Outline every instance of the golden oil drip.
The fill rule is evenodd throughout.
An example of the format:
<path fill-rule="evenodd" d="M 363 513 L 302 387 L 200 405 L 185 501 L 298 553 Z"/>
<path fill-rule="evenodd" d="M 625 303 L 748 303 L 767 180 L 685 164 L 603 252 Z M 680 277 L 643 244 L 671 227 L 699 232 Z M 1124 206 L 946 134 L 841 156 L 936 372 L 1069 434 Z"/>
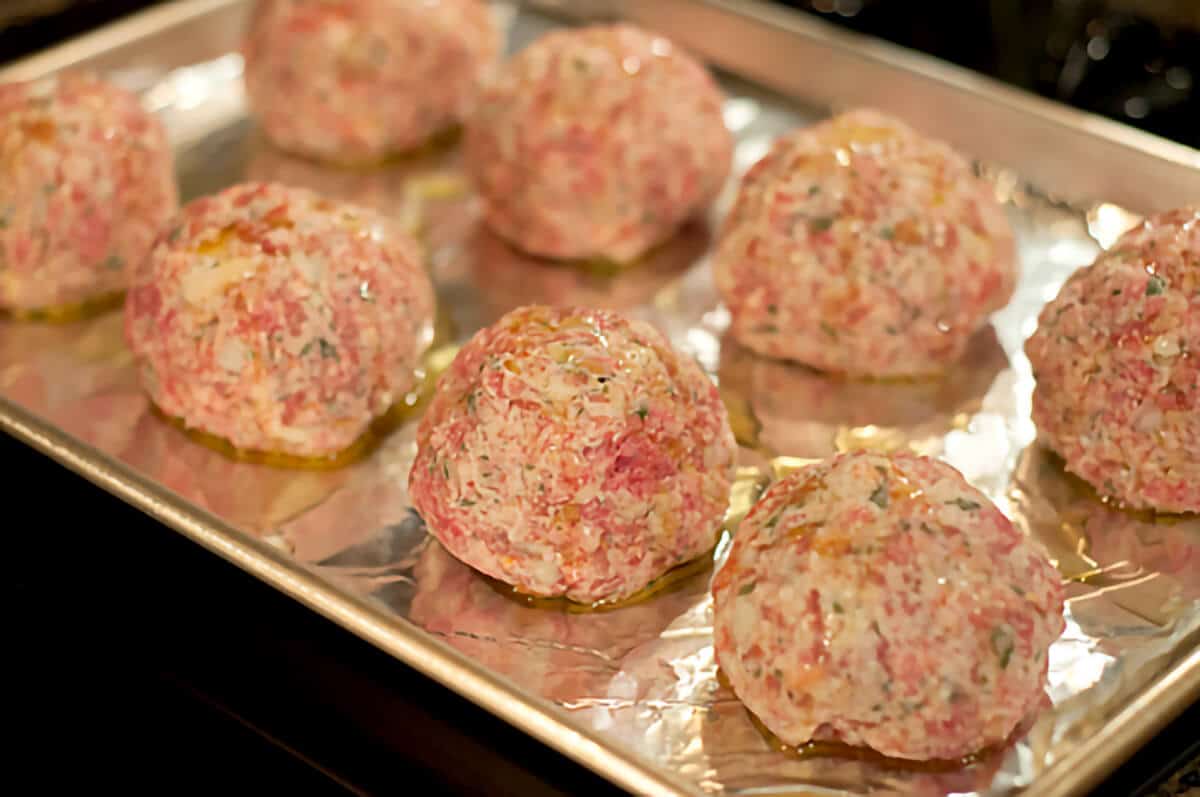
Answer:
<path fill-rule="evenodd" d="M 192 440 L 234 461 L 289 469 L 308 470 L 334 470 L 360 461 L 371 455 L 391 433 L 419 414 L 433 394 L 437 380 L 453 360 L 458 350 L 458 345 L 448 342 L 454 339 L 454 326 L 448 315 L 438 312 L 435 319 L 433 340 L 422 359 L 422 364 L 414 372 L 416 380 L 414 385 L 402 399 L 372 421 L 367 430 L 345 449 L 327 456 L 309 457 L 283 453 L 240 448 L 224 438 L 186 425 L 183 419 L 168 415 L 152 402 L 151 407 L 155 414 L 180 430 Z"/>
<path fill-rule="evenodd" d="M 564 597 L 545 597 L 528 594 L 511 585 L 487 575 L 478 573 L 485 583 L 500 595 L 521 605 L 541 610 L 549 610 L 572 614 L 603 613 L 642 603 L 678 588 L 685 582 L 712 567 L 711 551 L 687 562 L 675 566 L 640 590 L 624 598 L 584 603 Z"/>
<path fill-rule="evenodd" d="M 497 236 L 506 247 L 518 257 L 551 266 L 576 270 L 594 278 L 603 279 L 614 278 L 655 259 L 677 241 L 677 237 L 685 232 L 686 227 L 680 227 L 664 240 L 657 243 L 638 256 L 624 261 L 602 256 L 588 256 L 576 258 L 564 258 L 544 256 L 523 250 L 516 244 L 500 236 Z"/>
<path fill-rule="evenodd" d="M 33 309 L 0 308 L 0 317 L 16 321 L 64 324 L 90 319 L 109 312 L 122 306 L 124 302 L 125 291 L 118 291 L 80 302 Z"/>
<path fill-rule="evenodd" d="M 364 459 L 376 450 L 384 438 L 410 418 L 420 405 L 419 401 L 411 406 L 401 402 L 394 405 L 372 421 L 368 429 L 349 446 L 336 453 L 321 457 L 309 457 L 283 453 L 239 448 L 225 438 L 189 426 L 180 418 L 167 414 L 151 401 L 151 407 L 155 414 L 184 433 L 188 438 L 236 462 L 302 470 L 331 470 L 340 468 Z"/>
<path fill-rule="evenodd" d="M 892 454 L 905 448 L 909 442 L 909 435 L 900 428 L 869 425 L 858 427 L 839 426 L 834 438 L 834 446 L 839 453 L 862 450 L 886 454 Z"/>
<path fill-rule="evenodd" d="M 935 759 L 917 760 L 889 757 L 869 747 L 854 746 L 834 741 L 811 741 L 798 745 L 789 745 L 770 731 L 754 713 L 746 710 L 751 722 L 771 748 L 795 758 L 803 760 L 822 758 L 831 758 L 860 761 L 887 769 L 929 773 L 944 773 L 963 769 L 988 758 L 1001 749 L 993 746 L 957 759 Z M 718 669 L 718 680 L 724 679 L 723 674 Z M 729 684 L 726 678 L 721 685 Z"/>
<path fill-rule="evenodd" d="M 458 124 L 453 124 L 434 133 L 422 142 L 408 149 L 392 153 L 376 158 L 364 160 L 342 159 L 322 159 L 307 153 L 297 152 L 271 145 L 288 156 L 327 168 L 334 168 L 352 172 L 369 172 L 409 163 L 423 158 L 448 152 L 456 146 L 462 136 L 462 127 Z"/>
<path fill-rule="evenodd" d="M 725 407 L 736 442 L 743 447 L 762 453 L 769 458 L 773 453 L 765 450 L 761 440 L 763 426 L 754 411 L 751 403 L 741 392 L 722 385 L 719 389 L 719 395 Z"/>
<path fill-rule="evenodd" d="M 730 498 L 723 523 L 723 532 L 735 533 L 738 526 L 766 489 L 770 480 L 757 467 L 738 467 L 730 492 Z"/>
<path fill-rule="evenodd" d="M 1129 579 L 1113 576 L 1114 572 L 1130 564 L 1124 561 L 1103 566 L 1090 555 L 1092 545 L 1083 523 L 1077 521 L 1088 514 L 1082 508 L 1065 515 L 1060 512 L 1056 531 L 1061 541 L 1076 561 L 1071 563 L 1060 559 L 1053 562 L 1062 575 L 1064 583 L 1078 583 L 1100 588 L 1120 585 Z M 1054 504 L 1072 506 L 1079 504 L 1096 504 L 1104 507 L 1104 511 L 1115 513 L 1138 523 L 1154 525 L 1169 525 L 1196 520 L 1196 514 L 1178 513 L 1160 513 L 1147 509 L 1131 508 L 1097 491 L 1090 483 L 1067 470 L 1064 461 L 1054 452 L 1044 448 L 1047 466 L 1055 468 L 1066 489 L 1066 496 L 1055 500 Z"/>

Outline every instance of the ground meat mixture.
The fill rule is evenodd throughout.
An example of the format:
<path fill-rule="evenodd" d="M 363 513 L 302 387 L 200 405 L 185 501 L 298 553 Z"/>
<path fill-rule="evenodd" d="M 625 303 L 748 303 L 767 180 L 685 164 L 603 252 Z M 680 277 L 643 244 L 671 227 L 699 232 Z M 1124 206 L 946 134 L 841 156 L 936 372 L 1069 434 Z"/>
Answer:
<path fill-rule="evenodd" d="M 732 315 L 732 333 L 743 345 L 767 356 L 798 361 L 825 371 L 879 377 L 923 375 L 941 372 L 960 358 L 974 332 L 1012 297 L 1018 274 L 1013 236 L 1004 212 L 989 186 L 974 176 L 967 161 L 944 144 L 924 137 L 899 121 L 873 111 L 859 109 L 785 136 L 745 175 L 736 204 L 725 222 L 714 263 L 717 284 Z"/>
<path fill-rule="evenodd" d="M 967 484 L 958 472 L 944 463 L 910 454 L 882 455 L 860 452 L 838 456 L 793 473 L 771 487 L 739 526 L 729 557 L 713 580 L 716 657 L 740 699 L 777 737 L 792 745 L 820 738 L 870 747 L 886 755 L 910 759 L 955 759 L 1005 741 L 1020 721 L 1043 703 L 1048 647 L 1063 630 L 1063 590 L 1058 572 L 985 496 Z"/>
<path fill-rule="evenodd" d="M 88 74 L 68 74 L 34 82 L 0 85 L 0 307 L 21 312 L 62 308 L 117 294 L 125 289 L 129 267 L 144 258 L 178 202 L 171 152 L 163 125 L 141 107 L 136 96 Z"/>
<path fill-rule="evenodd" d="M 245 183 L 190 203 L 135 274 L 126 306 L 126 336 L 140 364 L 143 385 L 158 408 L 190 427 L 226 440 L 241 450 L 328 458 L 350 446 L 414 384 L 414 368 L 432 336 L 434 296 L 415 244 L 366 208 L 330 201 L 306 190 L 265 183 Z"/>
<path fill-rule="evenodd" d="M 488 89 L 467 128 L 465 151 L 467 166 L 485 202 L 487 223 L 494 231 L 530 253 L 561 259 L 601 258 L 619 262 L 631 261 L 673 234 L 680 224 L 706 206 L 720 191 L 731 165 L 732 139 L 722 120 L 723 97 L 705 68 L 662 37 L 625 25 L 563 29 L 547 34 L 516 55 Z"/>
<path fill-rule="evenodd" d="M 1091 265 L 1076 272 L 1039 316 L 1038 328 L 1025 347 L 1037 381 L 1033 402 L 1033 416 L 1040 438 L 1064 458 L 1067 468 L 1093 485 L 1101 493 L 1130 506 L 1170 512 L 1200 512 L 1200 362 L 1194 354 L 1200 347 L 1200 209 L 1181 209 L 1154 217 L 1127 233 Z"/>
<path fill-rule="evenodd" d="M 431 531 L 452 554 L 479 570 L 534 596 L 563 596 L 583 603 L 620 599 L 637 592 L 671 568 L 712 549 L 728 502 L 736 449 L 726 414 L 714 385 L 696 363 L 677 354 L 655 328 L 610 311 L 532 306 L 516 309 L 480 332 L 463 348 L 441 380 L 418 429 L 418 452 L 408 483 L 413 502 Z"/>
<path fill-rule="evenodd" d="M 246 86 L 253 108 L 267 136 L 282 149 L 323 160 L 354 163 L 376 161 L 391 154 L 409 150 L 462 121 L 475 96 L 479 83 L 493 64 L 501 44 L 487 4 L 479 0 L 341 0 L 337 2 L 310 2 L 306 0 L 260 0 L 254 12 L 244 46 Z"/>

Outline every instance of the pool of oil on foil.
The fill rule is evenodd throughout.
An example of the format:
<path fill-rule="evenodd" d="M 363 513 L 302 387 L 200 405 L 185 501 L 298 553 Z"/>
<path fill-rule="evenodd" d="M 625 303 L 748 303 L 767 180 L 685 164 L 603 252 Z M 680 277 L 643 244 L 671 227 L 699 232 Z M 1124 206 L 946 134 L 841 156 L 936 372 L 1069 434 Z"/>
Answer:
<path fill-rule="evenodd" d="M 708 793 L 790 794 L 806 788 L 825 794 L 1004 794 L 1023 785 L 1072 749 L 1195 642 L 1200 613 L 1200 520 L 1130 514 L 1108 507 L 1037 446 L 1029 412 L 1032 376 L 1020 346 L 1034 328 L 1037 312 L 1067 277 L 1134 220 L 1118 208 L 1102 205 L 1088 213 L 1053 206 L 1003 170 L 984 170 L 1008 205 L 1019 238 L 1023 273 L 1017 296 L 973 342 L 968 358 L 944 380 L 885 384 L 849 382 L 754 356 L 724 338 L 728 319 L 715 296 L 707 258 L 714 222 L 732 197 L 728 190 L 709 221 L 692 225 L 633 269 L 616 273 L 602 268 L 561 266 L 523 257 L 477 226 L 478 211 L 449 144 L 367 171 L 330 170 L 272 152 L 246 120 L 238 56 L 229 55 L 160 74 L 140 70 L 123 76 L 172 129 L 185 196 L 195 196 L 246 177 L 302 184 L 380 209 L 420 237 L 458 341 L 513 306 L 533 301 L 617 307 L 656 323 L 718 379 L 743 448 L 737 510 L 771 478 L 815 458 L 858 447 L 912 450 L 948 460 L 1048 549 L 1069 583 L 1068 629 L 1051 651 L 1049 692 L 1054 704 L 1017 744 L 957 771 L 931 772 L 836 756 L 789 756 L 772 747 L 717 676 L 710 635 L 709 566 L 641 602 L 608 612 L 576 612 L 530 605 L 503 594 L 430 541 L 408 503 L 405 485 L 414 450 L 414 423 L 403 425 L 364 459 L 339 470 L 295 471 L 233 461 L 197 443 L 152 412 L 137 386 L 119 312 L 74 325 L 0 324 L 0 391 L 88 443 L 123 460 L 199 506 L 279 546 L 340 587 L 371 598 L 530 692 L 562 707 L 577 721 Z M 737 135 L 736 174 L 763 155 L 774 136 L 819 116 L 735 80 L 727 80 L 726 122 Z M 520 46 L 549 24 L 533 15 L 510 16 L 512 45 Z M 436 370 L 454 353 L 452 343 L 434 352 L 428 367 Z"/>

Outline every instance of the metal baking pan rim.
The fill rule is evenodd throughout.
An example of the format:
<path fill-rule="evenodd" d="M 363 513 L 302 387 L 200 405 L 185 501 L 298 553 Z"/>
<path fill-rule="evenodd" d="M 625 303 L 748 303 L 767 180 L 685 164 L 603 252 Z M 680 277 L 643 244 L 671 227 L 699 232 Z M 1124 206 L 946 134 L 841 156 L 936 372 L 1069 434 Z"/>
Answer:
<path fill-rule="evenodd" d="M 457 651 L 366 600 L 341 591 L 266 542 L 247 535 L 93 447 L 78 440 L 6 398 L 0 396 L 0 429 L 75 473 L 255 577 L 271 585 L 327 619 L 348 630 L 533 737 L 633 793 L 649 795 L 681 795 L 693 793 L 688 785 L 640 762 L 636 756 L 573 724 L 558 707 L 527 695 Z"/>
<path fill-rule="evenodd" d="M 69 68 L 78 63 L 103 54 L 116 48 L 128 45 L 150 34 L 242 4 L 244 0 L 176 0 L 168 3 L 144 9 L 85 34 L 74 37 L 54 46 L 28 56 L 0 68 L 0 82 L 5 82 L 32 79 Z"/>
<path fill-rule="evenodd" d="M 103 453 L 47 423 L 10 400 L 0 396 L 0 429 L 315 611 L 620 786 L 639 794 L 687 794 L 691 786 L 640 761 L 636 755 L 573 725 L 561 709 L 524 694 L 457 651 L 364 600 L 334 588 L 270 545 L 243 533 Z M 527 4 L 573 18 L 619 15 L 646 22 L 649 12 L 688 6 L 734 16 L 781 33 L 801 36 L 853 56 L 989 100 L 1005 108 L 1186 170 L 1200 170 L 1200 152 L 1106 119 L 1057 104 L 906 49 L 838 29 L 753 0 L 674 0 L 620 0 L 587 4 L 583 12 L 566 10 L 562 4 L 536 0 Z M 1200 695 L 1200 649 L 1194 649 L 1160 676 L 1092 736 L 1038 777 L 1038 793 L 1052 797 L 1086 792 Z M 0 81 L 31 78 L 60 70 L 153 33 L 243 4 L 244 0 L 182 0 L 148 9 L 0 69 Z"/>

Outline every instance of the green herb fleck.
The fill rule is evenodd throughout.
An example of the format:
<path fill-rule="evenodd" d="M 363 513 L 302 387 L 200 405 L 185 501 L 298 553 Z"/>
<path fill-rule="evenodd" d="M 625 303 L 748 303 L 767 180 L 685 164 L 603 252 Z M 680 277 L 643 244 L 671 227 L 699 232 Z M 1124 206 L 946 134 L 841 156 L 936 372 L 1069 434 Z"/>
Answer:
<path fill-rule="evenodd" d="M 808 188 L 808 196 L 814 196 L 821 192 L 821 187 L 818 183 L 813 185 Z"/>
<path fill-rule="evenodd" d="M 336 360 L 340 360 L 336 347 L 331 344 L 323 338 L 318 338 L 318 343 L 320 350 L 321 357 L 327 359 L 331 358 Z"/>
<path fill-rule="evenodd" d="M 442 469 L 443 475 L 445 480 L 449 480 L 449 472 L 447 463 L 443 462 L 442 465 Z"/>
<path fill-rule="evenodd" d="M 821 321 L 820 324 L 821 329 L 827 336 L 836 340 L 838 336 L 835 328 L 825 321 Z"/>
<path fill-rule="evenodd" d="M 465 507 L 471 507 L 475 506 L 475 501 L 468 499 L 462 499 L 459 501 L 459 505 Z"/>
<path fill-rule="evenodd" d="M 893 240 L 895 235 L 893 227 L 888 226 L 881 229 L 880 234 L 880 238 L 887 240 Z"/>
<path fill-rule="evenodd" d="M 832 609 L 834 613 L 839 614 L 843 614 L 844 610 L 842 606 L 837 600 L 832 602 Z"/>
<path fill-rule="evenodd" d="M 1114 289 L 1111 293 L 1112 296 L 1117 296 L 1122 294 L 1122 289 Z"/>
<path fill-rule="evenodd" d="M 476 409 L 476 401 L 477 401 L 475 392 L 472 392 L 467 395 L 466 402 L 469 413 L 475 413 Z"/>
<path fill-rule="evenodd" d="M 889 504 L 889 497 L 888 484 L 885 479 L 875 489 L 870 495 L 869 500 L 874 504 L 881 509 L 886 509 Z"/>
<path fill-rule="evenodd" d="M 778 523 L 781 517 L 782 513 L 781 511 L 770 518 L 765 524 L 765 528 L 774 528 Z"/>
<path fill-rule="evenodd" d="M 112 254 L 107 257 L 103 264 L 105 268 L 116 271 L 122 269 L 124 265 L 124 259 L 116 254 Z"/>
<path fill-rule="evenodd" d="M 1015 584 L 1010 583 L 1010 587 L 1014 593 L 1023 598 L 1027 595 L 1022 588 Z"/>
<path fill-rule="evenodd" d="M 173 228 L 169 233 L 166 240 L 170 243 L 174 243 L 178 240 L 182 233 L 182 225 Z"/>
<path fill-rule="evenodd" d="M 823 232 L 828 230 L 833 226 L 834 218 L 829 216 L 810 218 L 809 225 L 811 231 L 817 233 Z"/>
<path fill-rule="evenodd" d="M 0 229 L 4 229 L 8 227 L 12 216 L 14 212 L 14 208 L 10 206 L 0 210 Z"/>
<path fill-rule="evenodd" d="M 310 340 L 309 342 L 304 345 L 300 351 L 300 356 L 307 356 L 311 351 L 313 347 L 314 341 Z"/>
<path fill-rule="evenodd" d="M 756 581 L 751 581 L 741 586 L 737 591 L 738 596 L 744 596 L 753 592 L 756 587 Z"/>
<path fill-rule="evenodd" d="M 1145 291 L 1145 296 L 1154 296 L 1162 294 L 1166 287 L 1166 283 L 1162 278 L 1157 275 L 1152 275 L 1147 283 Z"/>
<path fill-rule="evenodd" d="M 1014 640 L 1011 632 L 1006 626 L 997 626 L 993 628 L 991 635 L 991 647 L 998 658 L 1001 669 L 1006 669 L 1010 661 L 1014 648 Z"/>
<path fill-rule="evenodd" d="M 640 406 L 635 410 L 635 414 L 637 414 L 641 420 L 645 420 L 648 414 L 648 409 L 644 406 Z"/>
<path fill-rule="evenodd" d="M 774 304 L 767 305 L 767 311 L 769 314 L 774 315 L 778 313 L 778 306 Z"/>
<path fill-rule="evenodd" d="M 950 501 L 944 502 L 947 504 L 952 504 L 964 511 L 974 511 L 980 509 L 981 505 L 977 502 L 960 497 Z"/>

